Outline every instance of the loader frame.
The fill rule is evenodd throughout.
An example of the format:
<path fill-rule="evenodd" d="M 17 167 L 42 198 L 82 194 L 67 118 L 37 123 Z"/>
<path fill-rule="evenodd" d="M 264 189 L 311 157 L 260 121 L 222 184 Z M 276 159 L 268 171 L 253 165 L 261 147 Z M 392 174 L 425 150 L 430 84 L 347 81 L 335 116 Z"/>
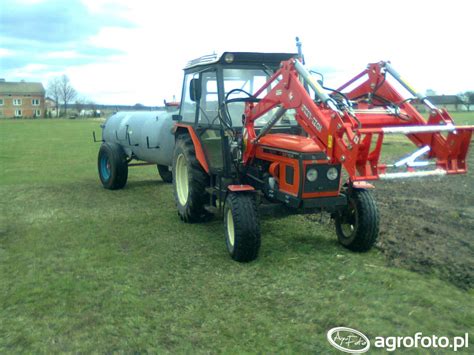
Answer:
<path fill-rule="evenodd" d="M 337 103 L 310 74 L 298 60 L 292 59 L 282 63 L 281 67 L 254 96 L 258 96 L 273 83 L 278 82 L 259 103 L 248 102 L 245 114 L 246 118 L 247 148 L 244 154 L 244 165 L 254 158 L 259 141 L 278 120 L 278 114 L 257 136 L 254 126 L 255 120 L 277 106 L 281 110 L 296 109 L 298 122 L 309 136 L 322 147 L 331 163 L 341 163 L 349 175 L 349 182 L 374 180 L 385 178 L 453 174 L 461 174 L 467 171 L 466 158 L 474 126 L 457 127 L 446 110 L 439 110 L 424 97 L 413 90 L 387 62 L 369 64 L 367 69 L 336 90 L 347 102 Z M 412 160 L 407 159 L 404 164 L 385 165 L 379 163 L 383 140 L 387 134 L 405 134 L 423 153 L 414 153 Z M 428 171 L 416 171 L 414 160 L 424 153 L 428 153 L 428 159 L 435 159 L 436 170 Z M 385 77 L 389 74 L 414 97 L 405 99 Z M 425 119 L 410 102 L 415 99 L 426 105 L 430 111 L 429 120 Z M 400 167 L 406 165 L 407 170 L 403 174 L 388 172 L 389 168 Z M 356 87 L 342 95 L 342 91 L 362 79 Z M 305 85 L 309 85 L 314 91 L 316 98 L 310 96 Z M 351 108 L 350 101 L 357 103 L 358 109 Z"/>

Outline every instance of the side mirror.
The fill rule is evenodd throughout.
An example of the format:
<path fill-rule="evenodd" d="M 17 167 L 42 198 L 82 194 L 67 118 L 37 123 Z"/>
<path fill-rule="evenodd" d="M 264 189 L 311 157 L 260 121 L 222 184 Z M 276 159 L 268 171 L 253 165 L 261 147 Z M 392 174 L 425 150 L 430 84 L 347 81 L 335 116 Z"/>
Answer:
<path fill-rule="evenodd" d="M 201 83 L 199 79 L 197 78 L 193 78 L 195 79 L 191 79 L 189 88 L 190 96 L 191 100 L 195 102 L 200 100 L 201 98 Z"/>
<path fill-rule="evenodd" d="M 172 115 L 172 120 L 175 121 L 180 121 L 182 120 L 182 116 L 177 114 L 173 114 L 175 115 Z"/>

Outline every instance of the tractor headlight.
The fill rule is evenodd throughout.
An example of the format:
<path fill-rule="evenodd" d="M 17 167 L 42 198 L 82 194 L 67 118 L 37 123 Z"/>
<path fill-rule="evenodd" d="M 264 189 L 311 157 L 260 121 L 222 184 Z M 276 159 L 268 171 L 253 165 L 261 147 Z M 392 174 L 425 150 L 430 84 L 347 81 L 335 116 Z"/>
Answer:
<path fill-rule="evenodd" d="M 338 178 L 338 170 L 334 167 L 332 167 L 328 169 L 327 174 L 326 174 L 328 179 L 332 181 Z"/>
<path fill-rule="evenodd" d="M 315 168 L 311 168 L 307 170 L 306 177 L 308 181 L 313 182 L 317 179 L 318 175 L 318 173 L 316 169 Z"/>
<path fill-rule="evenodd" d="M 234 55 L 231 53 L 227 53 L 224 58 L 226 63 L 230 64 L 231 63 L 234 61 Z"/>

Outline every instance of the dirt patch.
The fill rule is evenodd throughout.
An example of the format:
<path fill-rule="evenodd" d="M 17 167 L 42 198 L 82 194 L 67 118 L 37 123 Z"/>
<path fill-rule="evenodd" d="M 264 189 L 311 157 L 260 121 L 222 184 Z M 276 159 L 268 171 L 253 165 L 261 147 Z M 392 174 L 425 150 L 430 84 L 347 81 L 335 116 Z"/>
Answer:
<path fill-rule="evenodd" d="M 474 153 L 471 152 L 468 160 L 470 169 L 467 175 L 459 175 L 440 178 L 433 178 L 387 181 L 380 181 L 375 184 L 377 188 L 374 192 L 381 215 L 380 235 L 376 246 L 383 252 L 391 265 L 407 268 L 414 271 L 434 273 L 463 289 L 468 289 L 474 287 Z"/>

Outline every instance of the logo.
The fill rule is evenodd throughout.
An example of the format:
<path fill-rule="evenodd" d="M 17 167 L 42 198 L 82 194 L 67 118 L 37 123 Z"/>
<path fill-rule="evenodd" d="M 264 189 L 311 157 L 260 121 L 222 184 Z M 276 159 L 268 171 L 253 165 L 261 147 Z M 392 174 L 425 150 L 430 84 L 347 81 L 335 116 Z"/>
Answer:
<path fill-rule="evenodd" d="M 322 131 L 322 127 L 321 123 L 316 119 L 318 118 L 313 117 L 310 110 L 303 104 L 301 107 L 303 112 L 311 122 L 316 129 L 320 132 Z"/>
<path fill-rule="evenodd" d="M 354 354 L 359 354 L 364 353 L 368 351 L 370 347 L 370 342 L 367 336 L 357 330 L 351 328 L 345 327 L 337 327 L 329 330 L 327 334 L 327 338 L 330 344 L 335 348 L 344 352 Z"/>

